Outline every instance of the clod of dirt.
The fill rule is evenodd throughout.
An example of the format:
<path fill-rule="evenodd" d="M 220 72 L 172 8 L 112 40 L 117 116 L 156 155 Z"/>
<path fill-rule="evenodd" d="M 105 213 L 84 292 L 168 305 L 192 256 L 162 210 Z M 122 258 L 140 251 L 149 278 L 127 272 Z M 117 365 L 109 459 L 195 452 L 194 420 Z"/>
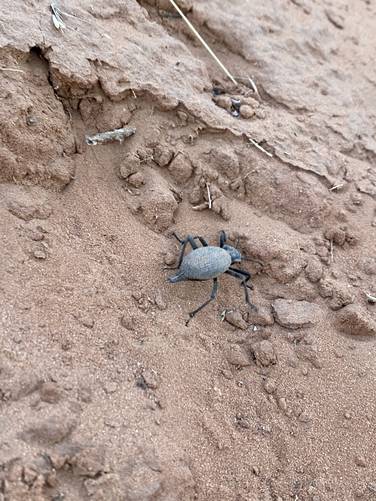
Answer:
<path fill-rule="evenodd" d="M 120 166 L 119 169 L 119 173 L 120 177 L 126 179 L 133 174 L 135 174 L 139 171 L 141 164 L 139 157 L 134 153 L 127 153 L 122 161 Z"/>
<path fill-rule="evenodd" d="M 145 183 L 145 177 L 143 173 L 141 172 L 137 172 L 135 173 L 130 175 L 127 180 L 130 185 L 136 188 L 138 188 L 142 187 Z"/>
<path fill-rule="evenodd" d="M 154 150 L 153 154 L 153 158 L 159 167 L 166 167 L 171 161 L 174 155 L 174 154 L 173 150 L 169 149 L 167 146 L 157 145 Z"/>
<path fill-rule="evenodd" d="M 135 330 L 136 326 L 136 321 L 134 316 L 126 314 L 125 314 L 121 317 L 120 321 L 121 325 L 126 329 L 131 331 Z"/>
<path fill-rule="evenodd" d="M 246 104 L 240 106 L 240 114 L 242 118 L 248 119 L 252 118 L 255 114 L 255 109 L 254 109 L 250 106 Z"/>
<path fill-rule="evenodd" d="M 279 282 L 285 284 L 290 282 L 297 278 L 306 266 L 307 262 L 305 257 L 297 253 L 293 253 L 281 253 L 278 259 L 273 260 L 270 264 L 270 269 L 269 274 Z"/>
<path fill-rule="evenodd" d="M 251 351 L 255 359 L 255 361 L 258 366 L 267 367 L 273 365 L 277 363 L 277 355 L 274 348 L 273 344 L 268 340 L 264 340 L 255 343 L 251 345 Z"/>
<path fill-rule="evenodd" d="M 347 305 L 352 303 L 354 301 L 354 297 L 348 284 L 335 281 L 326 278 L 320 280 L 318 289 L 321 297 L 326 298 L 330 298 L 329 307 L 334 310 L 337 310 Z"/>
<path fill-rule="evenodd" d="M 344 230 L 337 228 L 330 228 L 325 231 L 324 235 L 327 240 L 332 241 L 337 245 L 339 246 L 343 246 L 346 240 L 346 233 Z"/>
<path fill-rule="evenodd" d="M 56 383 L 51 382 L 47 382 L 42 384 L 39 390 L 40 397 L 42 401 L 53 404 L 57 403 L 61 398 L 61 391 L 59 387 Z"/>
<path fill-rule="evenodd" d="M 296 329 L 313 326 L 317 323 L 321 314 L 321 310 L 319 306 L 313 303 L 310 303 L 306 301 L 299 301 L 282 299 L 278 299 L 273 302 L 272 307 L 275 319 L 277 323 L 286 328 L 292 329 Z"/>
<path fill-rule="evenodd" d="M 277 384 L 275 380 L 269 378 L 264 381 L 263 386 L 267 394 L 272 394 L 276 392 L 277 388 Z"/>
<path fill-rule="evenodd" d="M 46 219 L 50 217 L 52 213 L 52 209 L 46 201 L 37 199 L 37 193 L 33 196 L 26 192 L 19 191 L 10 195 L 7 205 L 9 212 L 20 219 L 27 221 L 34 219 Z"/>
<path fill-rule="evenodd" d="M 222 197 L 215 199 L 212 204 L 212 210 L 219 215 L 226 221 L 230 220 L 230 216 L 229 205 L 228 201 L 223 195 Z"/>
<path fill-rule="evenodd" d="M 80 313 L 80 314 L 75 315 L 76 320 L 82 325 L 90 329 L 94 328 L 95 322 L 94 318 L 89 315 L 84 313 Z"/>
<path fill-rule="evenodd" d="M 29 372 L 25 372 L 16 377 L 15 376 L 11 377 L 12 372 L 5 367 L 3 365 L 0 370 L 0 376 L 1 390 L 2 394 L 6 396 L 6 399 L 17 401 L 37 391 L 42 382 L 42 378 L 37 373 Z"/>
<path fill-rule="evenodd" d="M 157 373 L 153 370 L 146 369 L 142 371 L 142 377 L 146 386 L 149 388 L 154 390 L 157 389 L 160 383 L 160 379 Z"/>
<path fill-rule="evenodd" d="M 257 305 L 257 311 L 252 310 L 248 311 L 247 318 L 248 323 L 254 325 L 269 326 L 274 324 L 274 318 L 269 307 Z"/>
<path fill-rule="evenodd" d="M 203 162 L 208 162 L 211 168 L 215 171 L 230 179 L 234 179 L 239 176 L 240 170 L 240 165 L 238 156 L 232 149 L 229 145 L 224 144 L 222 147 L 219 147 L 210 151 L 208 160 L 206 158 L 206 154 L 203 158 Z"/>
<path fill-rule="evenodd" d="M 97 501 L 116 501 L 122 498 L 124 491 L 120 480 L 118 475 L 114 474 L 102 474 L 97 478 L 90 478 L 84 481 L 85 488 L 88 495 L 90 499 Z"/>
<path fill-rule="evenodd" d="M 103 388 L 106 394 L 111 394 L 116 393 L 116 392 L 118 389 L 118 385 L 116 382 L 112 381 L 109 381 L 104 383 Z"/>
<path fill-rule="evenodd" d="M 71 434 L 78 424 L 76 417 L 66 413 L 59 412 L 59 413 L 48 418 L 40 420 L 28 427 L 25 431 L 21 433 L 20 438 L 27 442 L 31 441 L 43 444 L 48 443 L 53 444 L 61 442 Z"/>
<path fill-rule="evenodd" d="M 321 361 L 316 347 L 311 345 L 305 344 L 300 344 L 295 348 L 295 352 L 299 360 L 307 361 L 311 363 L 313 367 L 317 369 L 321 369 L 323 365 Z"/>
<path fill-rule="evenodd" d="M 376 322 L 368 312 L 359 305 L 347 305 L 337 315 L 335 321 L 336 327 L 341 331 L 347 334 L 355 336 L 372 336 L 376 335 Z"/>
<path fill-rule="evenodd" d="M 167 308 L 167 303 L 161 291 L 162 290 L 157 290 L 154 297 L 154 303 L 160 311 L 161 310 L 166 310 Z"/>
<path fill-rule="evenodd" d="M 100 448 L 88 447 L 86 448 L 81 448 L 74 456 L 69 459 L 69 463 L 73 468 L 74 473 L 79 476 L 90 477 L 92 478 L 97 476 L 102 473 L 105 469 L 105 452 Z"/>
<path fill-rule="evenodd" d="M 232 365 L 240 367 L 245 367 L 251 365 L 251 362 L 245 351 L 240 345 L 236 344 L 231 344 L 233 345 L 230 345 L 227 351 L 226 356 L 227 361 Z"/>
<path fill-rule="evenodd" d="M 236 310 L 231 310 L 226 312 L 225 319 L 226 321 L 235 327 L 242 330 L 246 330 L 248 326 L 246 321 L 243 318 L 240 312 Z"/>
<path fill-rule="evenodd" d="M 189 180 L 192 175 L 193 169 L 191 162 L 188 157 L 182 154 L 178 154 L 172 161 L 169 166 L 168 169 L 171 175 L 174 179 L 176 183 L 181 184 L 185 184 Z"/>
<path fill-rule="evenodd" d="M 130 201 L 129 205 L 135 214 L 140 213 L 148 226 L 152 229 L 161 232 L 169 228 L 174 222 L 174 217 L 178 204 L 166 181 L 154 171 L 150 170 L 147 183 L 147 190 L 134 200 Z"/>
<path fill-rule="evenodd" d="M 376 275 L 376 258 L 371 257 L 367 257 L 367 258 L 362 259 L 360 263 L 360 266 L 364 272 L 368 275 Z"/>
<path fill-rule="evenodd" d="M 39 260 L 43 260 L 47 259 L 48 255 L 46 249 L 43 247 L 39 246 L 35 246 L 32 250 L 31 252 L 33 257 L 34 257 Z"/>
<path fill-rule="evenodd" d="M 305 269 L 305 273 L 307 277 L 310 282 L 314 283 L 318 282 L 321 278 L 323 274 L 323 269 L 322 265 L 320 261 L 317 257 L 311 257 L 308 261 L 307 265 Z"/>

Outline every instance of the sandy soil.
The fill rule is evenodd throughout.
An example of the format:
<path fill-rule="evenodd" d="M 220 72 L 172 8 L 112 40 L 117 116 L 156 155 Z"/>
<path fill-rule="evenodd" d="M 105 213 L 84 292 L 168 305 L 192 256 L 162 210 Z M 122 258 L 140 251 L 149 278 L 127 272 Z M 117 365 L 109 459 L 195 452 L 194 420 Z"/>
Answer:
<path fill-rule="evenodd" d="M 236 87 L 225 77 L 166 0 L 63 1 L 65 32 L 54 29 L 48 1 L 3 2 L 0 14 L 0 308 L 0 500 L 205 501 L 343 501 L 376 499 L 376 367 L 375 362 L 376 306 L 367 295 L 376 296 L 376 168 L 376 68 L 374 63 L 376 6 L 372 1 L 318 0 L 180 0 L 179 5 L 239 82 Z M 258 307 L 257 313 L 246 307 L 241 286 L 233 277 L 221 276 L 218 298 L 185 327 L 188 312 L 210 297 L 210 282 L 168 283 L 166 266 L 173 266 L 180 250 L 171 233 L 203 235 L 215 246 L 222 228 L 249 259 L 240 266 L 252 273 L 252 300 Z M 125 142 L 87 146 L 85 136 L 125 126 L 137 129 Z M 248 76 L 256 83 L 258 94 L 249 85 Z M 248 138 L 262 145 L 262 152 Z M 212 204 L 208 209 L 208 186 Z"/>

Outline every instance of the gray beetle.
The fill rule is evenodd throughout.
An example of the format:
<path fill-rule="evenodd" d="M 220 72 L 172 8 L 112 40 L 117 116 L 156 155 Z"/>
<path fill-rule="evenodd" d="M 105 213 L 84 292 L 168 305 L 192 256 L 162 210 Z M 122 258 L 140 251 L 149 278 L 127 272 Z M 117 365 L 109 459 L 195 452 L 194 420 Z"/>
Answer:
<path fill-rule="evenodd" d="M 216 298 L 218 290 L 218 278 L 221 274 L 226 273 L 240 280 L 244 290 L 246 303 L 252 308 L 256 310 L 258 309 L 250 302 L 248 290 L 254 288 L 247 283 L 252 276 L 248 272 L 232 266 L 233 264 L 241 262 L 244 258 L 236 248 L 226 244 L 227 237 L 224 231 L 220 231 L 219 246 L 209 246 L 205 239 L 200 236 L 194 236 L 188 235 L 183 241 L 173 232 L 173 236 L 178 240 L 181 245 L 181 249 L 177 268 L 168 268 L 178 270 L 175 275 L 168 277 L 169 283 L 176 283 L 182 281 L 198 281 L 213 280 L 213 288 L 209 299 L 195 310 L 189 313 L 189 318 L 186 323 L 187 326 L 189 321 L 200 311 L 212 301 Z M 188 242 L 192 248 L 192 251 L 186 255 L 184 255 Z M 199 247 L 195 240 L 201 241 L 202 247 Z"/>

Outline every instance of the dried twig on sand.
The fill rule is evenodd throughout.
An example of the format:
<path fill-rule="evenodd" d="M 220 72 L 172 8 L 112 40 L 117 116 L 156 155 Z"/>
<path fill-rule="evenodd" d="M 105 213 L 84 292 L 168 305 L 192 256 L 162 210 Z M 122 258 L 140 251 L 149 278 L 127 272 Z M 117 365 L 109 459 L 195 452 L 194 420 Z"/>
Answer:
<path fill-rule="evenodd" d="M 23 70 L 15 68 L 4 67 L 0 67 L 0 71 L 8 71 L 13 72 L 26 73 Z"/>
<path fill-rule="evenodd" d="M 207 191 L 208 197 L 208 208 L 211 209 L 212 207 L 212 200 L 210 191 L 210 187 L 209 184 L 206 184 Z"/>
<path fill-rule="evenodd" d="M 372 295 L 368 293 L 366 293 L 367 300 L 369 303 L 376 304 L 376 296 L 374 295 Z"/>
<path fill-rule="evenodd" d="M 333 241 L 331 238 L 330 243 L 330 262 L 333 263 L 334 261 L 334 252 Z"/>
<path fill-rule="evenodd" d="M 170 2 L 177 11 L 188 26 L 195 35 L 203 45 L 205 48 L 217 63 L 234 84 L 239 85 L 235 79 L 232 75 L 218 58 L 213 51 L 201 36 L 191 23 L 178 6 L 174 0 L 169 0 Z"/>
<path fill-rule="evenodd" d="M 263 147 L 251 138 L 248 136 L 247 136 L 249 141 L 257 148 L 264 153 L 270 157 L 273 157 L 273 154 L 264 149 Z"/>
<path fill-rule="evenodd" d="M 132 136 L 136 131 L 136 129 L 132 127 L 125 127 L 117 129 L 109 131 L 96 134 L 92 136 L 86 136 L 86 143 L 89 145 L 94 145 L 117 141 L 121 143 L 123 142 L 125 138 Z"/>
<path fill-rule="evenodd" d="M 337 184 L 339 185 L 336 185 L 330 188 L 329 191 L 341 190 L 340 189 L 345 185 L 341 184 Z"/>

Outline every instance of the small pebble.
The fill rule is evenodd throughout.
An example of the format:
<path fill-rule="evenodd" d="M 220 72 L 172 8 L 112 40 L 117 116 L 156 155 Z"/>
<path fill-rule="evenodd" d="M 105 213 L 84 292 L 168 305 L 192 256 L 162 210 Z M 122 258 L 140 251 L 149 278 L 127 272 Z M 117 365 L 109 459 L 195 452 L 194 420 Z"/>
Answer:
<path fill-rule="evenodd" d="M 126 314 L 122 316 L 120 320 L 121 325 L 128 330 L 135 330 L 136 326 L 134 317 Z"/>
<path fill-rule="evenodd" d="M 361 455 L 357 455 L 355 458 L 355 464 L 360 467 L 364 467 L 363 468 L 367 466 L 365 457 Z"/>
<path fill-rule="evenodd" d="M 287 408 L 287 403 L 286 398 L 282 397 L 278 399 L 278 405 L 280 409 L 284 412 L 286 412 Z"/>
<path fill-rule="evenodd" d="M 36 259 L 40 260 L 44 260 L 47 259 L 47 253 L 44 249 L 38 248 L 33 250 L 33 255 Z"/>
<path fill-rule="evenodd" d="M 267 394 L 273 394 L 276 390 L 277 388 L 276 381 L 269 379 L 268 379 L 264 381 L 264 388 Z"/>
<path fill-rule="evenodd" d="M 240 114 L 242 118 L 248 119 L 254 116 L 255 115 L 255 111 L 251 106 L 247 105 L 241 105 L 240 110 Z"/>
<path fill-rule="evenodd" d="M 244 330 L 248 327 L 247 323 L 243 318 L 239 311 L 234 310 L 234 311 L 231 310 L 226 312 L 225 319 L 226 321 L 235 327 L 240 328 L 238 329 Z"/>
<path fill-rule="evenodd" d="M 148 388 L 153 389 L 157 389 L 159 385 L 159 378 L 157 373 L 153 370 L 146 369 L 142 372 L 142 376 L 145 383 Z"/>
<path fill-rule="evenodd" d="M 106 382 L 103 388 L 106 394 L 111 394 L 116 392 L 118 388 L 118 386 L 116 382 Z"/>
<path fill-rule="evenodd" d="M 174 264 L 175 264 L 176 259 L 176 255 L 172 252 L 166 252 L 165 256 L 164 257 L 164 261 L 167 266 L 171 266 Z"/>

